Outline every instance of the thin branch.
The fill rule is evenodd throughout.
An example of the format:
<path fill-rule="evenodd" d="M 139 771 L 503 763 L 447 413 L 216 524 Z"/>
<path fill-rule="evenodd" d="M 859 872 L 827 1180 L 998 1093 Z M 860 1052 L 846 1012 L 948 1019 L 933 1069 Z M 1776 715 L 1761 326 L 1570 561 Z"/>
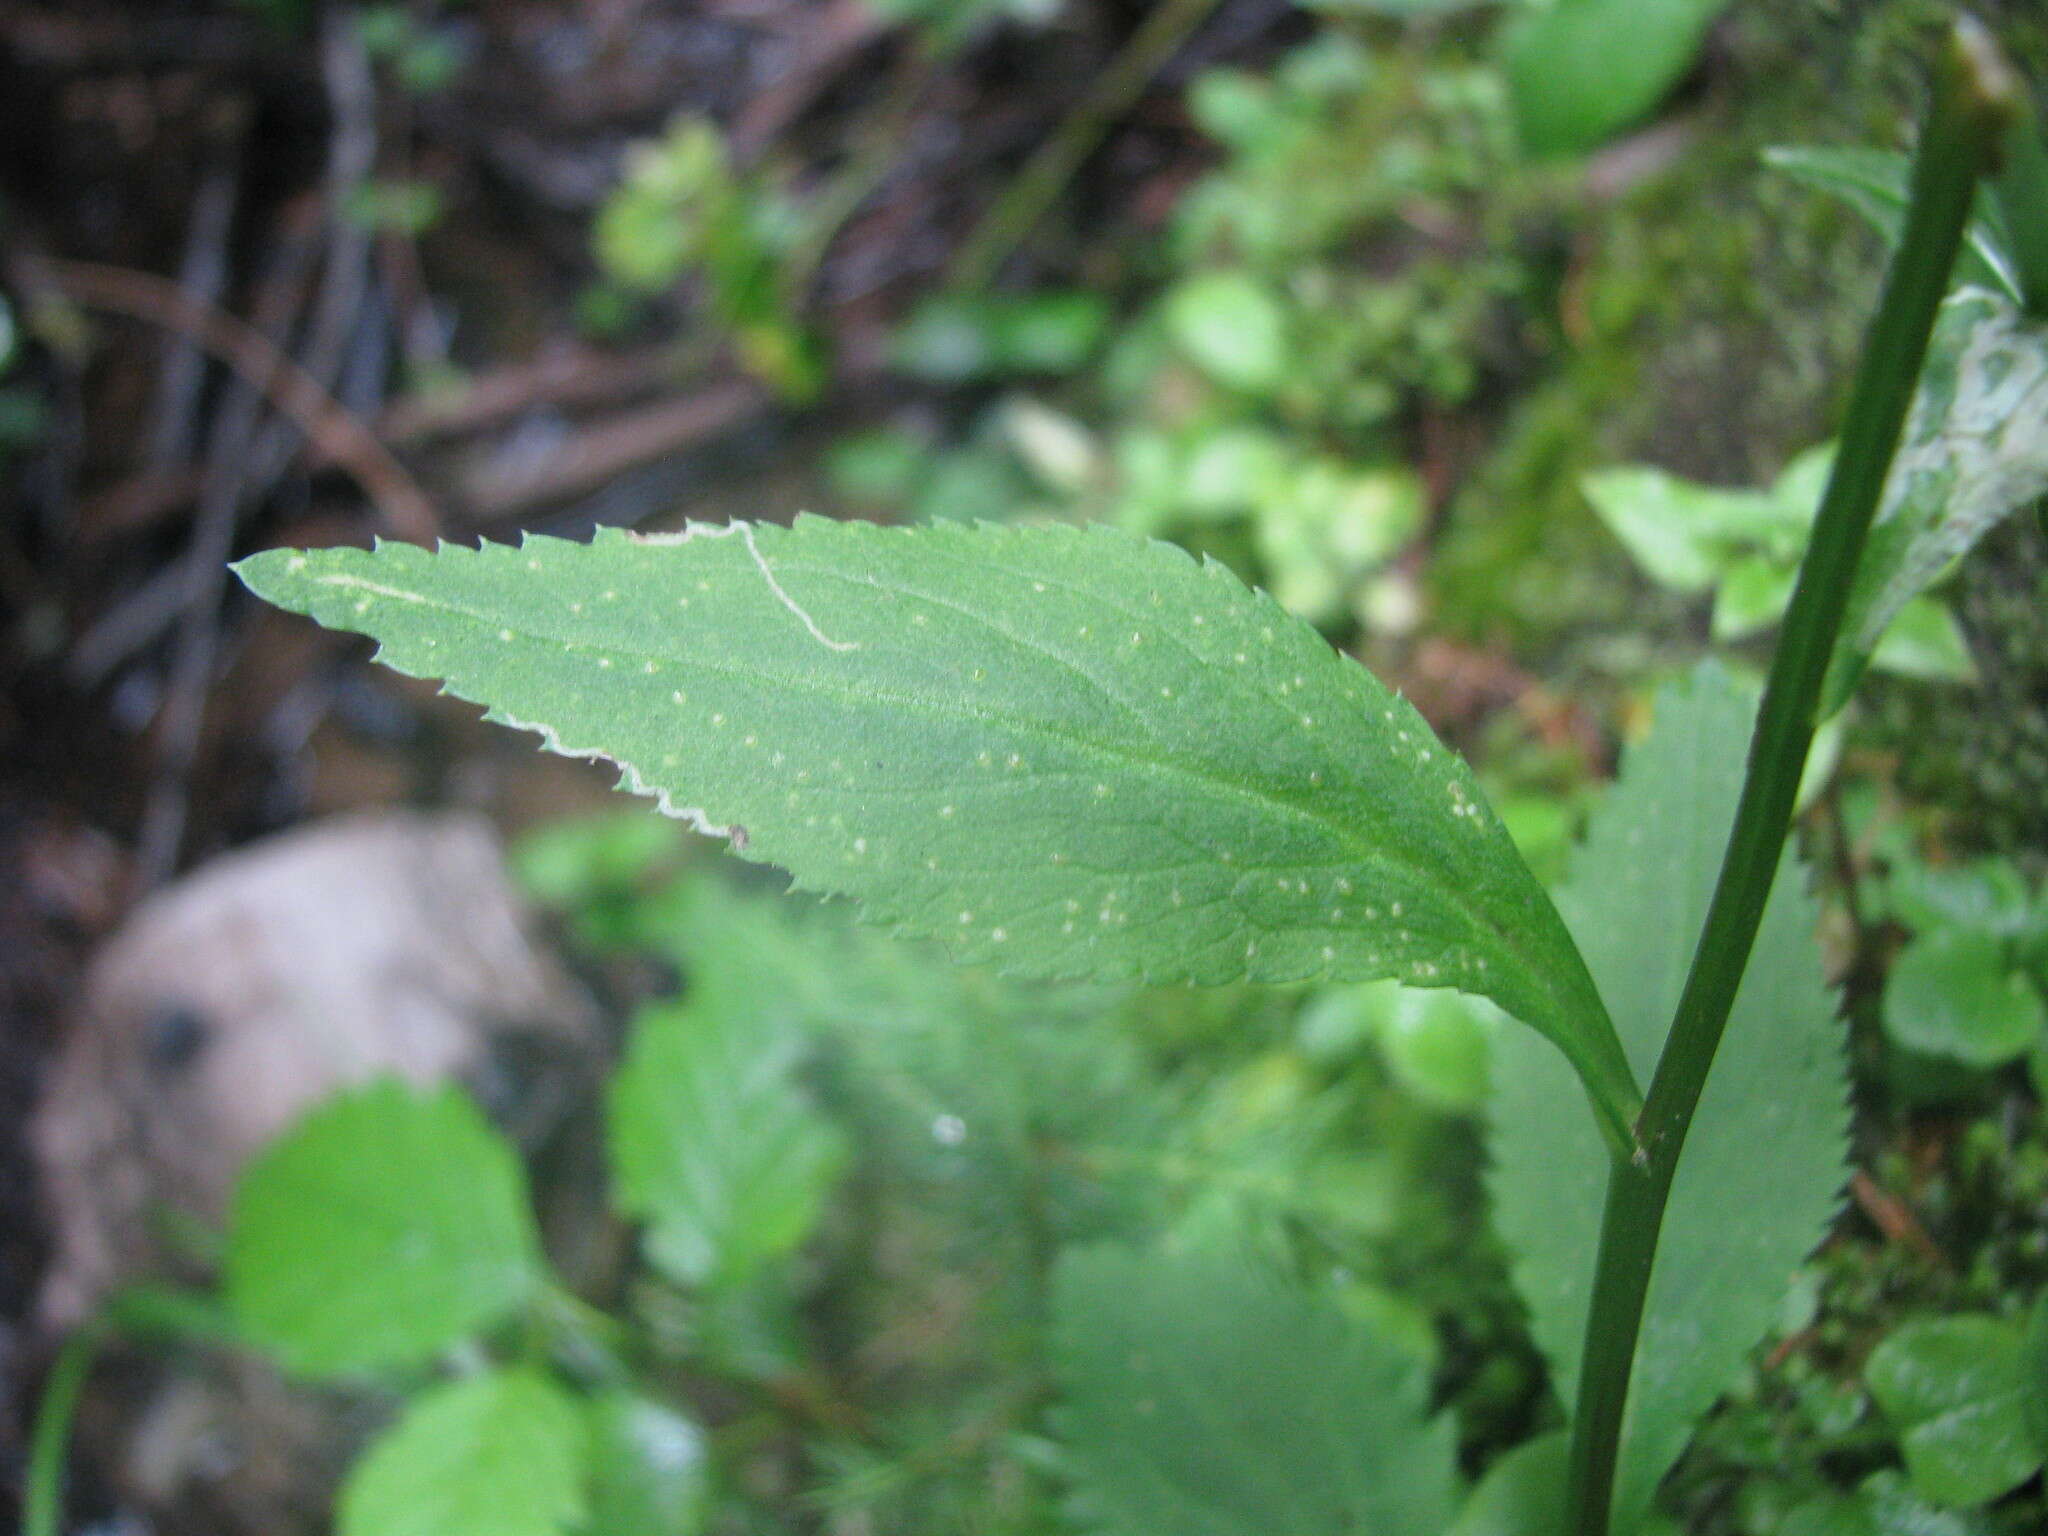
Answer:
<path fill-rule="evenodd" d="M 420 485 L 373 434 L 277 346 L 252 327 L 215 307 L 197 302 L 175 284 L 153 274 L 110 265 L 24 256 L 15 265 L 24 290 L 47 289 L 78 305 L 150 323 L 184 334 L 260 390 L 278 412 L 292 420 L 319 455 L 341 467 L 355 478 L 392 532 L 415 542 L 431 543 L 438 535 L 441 521 Z"/>

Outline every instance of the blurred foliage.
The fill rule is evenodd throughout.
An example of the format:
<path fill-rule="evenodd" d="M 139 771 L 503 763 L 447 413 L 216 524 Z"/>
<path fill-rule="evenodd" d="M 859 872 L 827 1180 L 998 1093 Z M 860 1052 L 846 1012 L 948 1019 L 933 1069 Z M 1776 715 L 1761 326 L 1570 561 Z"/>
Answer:
<path fill-rule="evenodd" d="M 459 1099 L 378 1085 L 317 1112 L 245 1179 L 230 1239 L 227 1295 L 239 1335 L 301 1371 L 413 1396 L 343 1496 L 347 1536 L 389 1536 L 381 1507 L 432 1512 L 439 1531 L 1041 1533 L 1128 1525 L 1146 1459 L 1176 1454 L 1097 1368 L 1130 1330 L 1186 1322 L 1133 1292 L 1219 1297 L 1290 1349 L 1280 1409 L 1317 1394 L 1317 1367 L 1360 1356 L 1436 1530 L 1446 1434 L 1479 1482 L 1453 1532 L 1528 1532 L 1507 1511 L 1560 1480 L 1557 1405 L 1479 1205 L 1497 1017 L 1481 1003 L 1391 986 L 1201 993 L 1007 986 L 693 868 L 673 824 L 640 811 L 544 829 L 519 850 L 520 876 L 592 962 L 678 978 L 631 1010 L 606 1109 L 611 1204 L 638 1232 L 634 1256 L 588 1301 L 544 1272 L 512 1155 Z M 825 450 L 826 490 L 843 511 L 900 518 L 1108 519 L 1224 559 L 1342 642 L 1395 647 L 1426 624 L 1607 677 L 1626 722 L 1670 657 L 1773 625 L 1824 476 L 1827 420 L 1876 275 L 1899 160 L 1868 146 L 1760 154 L 1826 123 L 1890 144 L 1900 111 L 1893 59 L 1940 6 L 1892 0 L 1847 43 L 1829 0 L 1728 8 L 1703 0 L 1625 8 L 1649 33 L 1617 48 L 1607 0 L 1497 9 L 1448 0 L 1316 0 L 1307 40 L 1252 68 L 1204 68 L 1185 87 L 1186 113 L 1215 151 L 1113 298 L 1065 273 L 1036 288 L 939 294 L 909 309 L 889 355 L 914 407 L 868 418 Z M 2048 913 L 2027 778 L 2006 782 L 2006 820 L 1933 804 L 1954 786 L 1919 767 L 1959 733 L 1927 724 L 1994 709 L 1957 690 L 1885 695 L 1828 745 L 1811 830 L 1831 957 L 1848 975 L 1859 1164 L 1921 1224 L 1886 1230 L 1852 1214 L 1800 1272 L 1780 1318 L 1670 1475 L 1648 1530 L 1829 1536 L 2019 1536 L 2048 1522 L 2037 1466 L 2047 1445 Z M 740 167 L 712 124 L 687 115 L 632 151 L 593 224 L 586 323 L 611 334 L 674 307 L 792 401 L 827 379 L 807 263 L 821 230 L 776 168 Z M 1494 712 L 1474 754 L 1489 794 L 1532 863 L 1560 880 L 1592 795 L 1584 758 Z M 1666 102 L 1721 11 L 1715 69 L 1756 89 L 1688 88 L 1675 155 L 1595 202 L 1572 158 Z M 2030 577 L 1991 621 L 1919 596 L 1876 657 L 1922 679 L 1972 673 L 1971 640 L 2041 625 L 2040 579 Z M 463 59 L 425 12 L 383 5 L 361 15 L 364 46 L 410 92 L 444 89 Z M 880 8 L 940 46 L 1057 13 L 1053 0 L 885 1 Z M 361 186 L 349 214 L 371 228 L 420 233 L 440 212 L 432 186 L 398 179 Z M 1308 1492 L 1278 1450 L 1219 1477 L 1220 1500 Z M 12 378 L 0 393 L 0 451 L 39 430 L 39 397 Z M 2000 229 L 1987 214 L 1965 271 L 1999 281 Z M 1160 1394 L 1241 1389 L 1222 1358 Z M 380 1191 L 464 1190 L 387 1215 Z M 306 24 L 292 0 L 245 0 L 284 28 Z M 1116 1443 L 1075 1454 L 1075 1411 Z M 377 1173 L 375 1147 L 414 1149 L 405 1174 Z M 1870 715 L 1890 722 L 1891 756 L 1870 751 Z"/>

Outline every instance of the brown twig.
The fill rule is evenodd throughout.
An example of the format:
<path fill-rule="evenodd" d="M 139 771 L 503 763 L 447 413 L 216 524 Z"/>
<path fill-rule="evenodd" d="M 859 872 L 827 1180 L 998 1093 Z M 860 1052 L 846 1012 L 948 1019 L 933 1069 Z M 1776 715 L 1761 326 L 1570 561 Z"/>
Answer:
<path fill-rule="evenodd" d="M 582 429 L 538 463 L 491 464 L 471 473 L 464 482 L 461 500 L 483 520 L 500 519 L 594 489 L 626 471 L 697 444 L 732 427 L 767 406 L 763 389 L 750 383 L 729 382 L 690 396 L 660 401 Z"/>
<path fill-rule="evenodd" d="M 610 403 L 652 390 L 672 380 L 677 372 L 677 350 L 667 344 L 633 353 L 605 353 L 578 346 L 482 374 L 456 389 L 436 391 L 395 401 L 377 417 L 377 434 L 386 442 L 411 443 L 482 430 L 536 406 L 574 407 Z"/>
<path fill-rule="evenodd" d="M 1933 1240 L 1910 1207 L 1900 1198 L 1879 1186 L 1866 1172 L 1859 1170 L 1852 1175 L 1850 1189 L 1855 1203 L 1889 1241 L 1909 1247 L 1935 1267 L 1947 1272 L 1952 1267 L 1947 1257 Z"/>
<path fill-rule="evenodd" d="M 258 387 L 279 412 L 292 420 L 319 454 L 355 478 L 393 533 L 418 542 L 432 542 L 441 524 L 432 504 L 413 477 L 360 421 L 339 405 L 325 389 L 260 332 L 216 307 L 198 303 L 173 283 L 149 273 L 104 264 L 24 256 L 15 263 L 18 283 L 28 292 L 46 288 L 83 307 L 114 313 L 185 333 L 225 365 Z"/>

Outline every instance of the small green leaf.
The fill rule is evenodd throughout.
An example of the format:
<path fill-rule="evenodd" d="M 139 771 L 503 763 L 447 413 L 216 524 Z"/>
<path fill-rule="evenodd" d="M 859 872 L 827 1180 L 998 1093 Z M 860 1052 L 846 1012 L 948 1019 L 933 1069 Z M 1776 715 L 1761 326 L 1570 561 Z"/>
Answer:
<path fill-rule="evenodd" d="M 1549 7 L 1529 8 L 1507 28 L 1503 46 L 1512 102 L 1523 144 L 1535 155 L 1558 155 L 1585 152 L 1648 113 L 1689 68 L 1708 26 L 1729 0 L 1558 0 Z"/>
<path fill-rule="evenodd" d="M 1762 919 L 1755 948 L 1683 1151 L 1648 1292 L 1617 1481 L 1615 1527 L 1625 1530 L 1649 1509 L 1656 1486 L 1705 1412 L 1773 1323 L 1798 1266 L 1827 1230 L 1846 1176 L 1847 1101 L 1842 1046 L 1815 936 L 1819 913 L 1789 849 Z M 1620 779 L 1597 808 L 1560 899 L 1635 1061 L 1647 1071 L 1667 1032 L 1714 885 L 1741 786 L 1757 695 L 1711 664 L 1659 692 L 1651 734 L 1627 755 Z M 1560 1076 L 1519 1031 L 1495 1039 L 1491 1193 L 1497 1226 L 1513 1257 L 1513 1274 L 1562 1401 L 1573 1401 L 1598 1242 L 1608 1163 L 1597 1140 L 1554 1110 Z"/>
<path fill-rule="evenodd" d="M 1890 915 L 1916 931 L 1955 926 L 2023 941 L 2039 922 L 2025 877 L 2006 859 L 1989 858 L 1957 865 L 1929 865 L 1902 854 L 1894 854 L 1886 892 Z"/>
<path fill-rule="evenodd" d="M 795 1035 L 760 1025 L 741 1012 L 693 1003 L 647 1010 L 636 1020 L 624 1062 L 610 1087 L 608 1138 L 619 1210 L 646 1222 L 648 1255 L 682 1284 L 728 1286 L 744 1282 L 765 1263 L 793 1251 L 809 1234 L 845 1162 L 845 1148 L 833 1127 L 806 1104 L 789 1081 Z"/>
<path fill-rule="evenodd" d="M 540 1268 L 522 1169 L 513 1151 L 460 1092 L 446 1088 L 422 1093 L 389 1079 L 339 1096 L 316 1109 L 248 1166 L 234 1195 L 225 1265 L 227 1297 L 244 1333 L 293 1372 L 308 1375 L 348 1374 L 415 1364 L 499 1322 L 531 1295 Z"/>
<path fill-rule="evenodd" d="M 1220 565 L 1104 528 L 940 526 L 907 530 L 805 519 L 791 529 L 734 524 L 651 538 L 604 532 L 589 546 L 536 537 L 521 547 L 272 551 L 238 567 L 258 593 L 336 626 L 374 633 L 387 663 L 491 706 L 491 717 L 539 732 L 556 751 L 616 762 L 628 785 L 756 859 L 783 864 L 808 888 L 856 896 L 869 919 L 949 941 L 955 956 L 1025 974 L 1198 981 L 1396 978 L 1480 993 L 1552 1038 L 1581 1070 L 1612 1134 L 1630 1119 L 1635 1094 L 1610 1025 L 1568 935 L 1469 774 L 1412 708 Z"/>
<path fill-rule="evenodd" d="M 2025 1055 L 2048 1025 L 2048 1007 L 2023 972 L 2013 967 L 2006 943 L 1993 934 L 1967 928 L 1939 927 L 1920 934 L 1901 952 L 1885 985 L 1883 1017 L 1887 1035 L 1909 1049 L 1988 1069 Z"/>
<path fill-rule="evenodd" d="M 1840 198 L 1870 222 L 1889 241 L 1896 243 L 1906 204 L 1909 161 L 1904 154 L 1859 147 L 1779 146 L 1764 150 L 1765 163 L 1804 184 Z M 2021 301 L 2014 265 L 1998 222 L 1980 205 L 1980 214 L 1970 222 L 1956 277 L 1960 283 L 1998 288 L 2016 303 Z"/>
<path fill-rule="evenodd" d="M 1977 677 L 1975 665 L 1959 625 L 1947 605 L 1925 594 L 1911 598 L 1903 605 L 1878 640 L 1869 660 L 1872 668 L 1889 674 L 1931 681 L 1972 682 Z"/>
<path fill-rule="evenodd" d="M 1586 475 L 1581 487 L 1598 515 L 1654 581 L 1679 592 L 1706 592 L 1742 554 L 1772 536 L 1780 521 L 1771 494 L 1704 487 L 1648 466 L 1623 466 Z"/>
<path fill-rule="evenodd" d="M 1055 1269 L 1052 1362 L 1064 1405 L 1055 1423 L 1075 1485 L 1073 1511 L 1091 1536 L 1269 1536 L 1347 1532 L 1387 1536 L 1439 1536 L 1450 1514 L 1454 1436 L 1449 1416 L 1426 1422 L 1427 1384 L 1411 1353 L 1378 1340 L 1328 1298 L 1295 1290 L 1257 1271 L 1247 1259 L 1222 1253 L 1138 1253 L 1107 1246 L 1068 1252 Z"/>
<path fill-rule="evenodd" d="M 413 1399 L 396 1425 L 375 1441 L 349 1474 L 338 1499 L 337 1536 L 556 1536 L 583 1518 L 587 1430 L 574 1402 L 546 1378 L 529 1370 L 490 1372 L 434 1388 Z"/>
<path fill-rule="evenodd" d="M 2029 1402 L 2036 1388 L 2028 1381 L 2022 1335 L 2016 1326 L 1988 1316 L 1959 1316 L 1911 1321 L 1892 1334 L 1870 1355 L 1864 1378 L 1874 1398 L 1897 1429 L 1913 1487 L 1930 1501 L 1947 1507 L 1968 1508 L 1990 1502 L 2034 1475 L 2044 1454 L 2029 1422 Z"/>
<path fill-rule="evenodd" d="M 1790 598 L 1797 569 L 1763 556 L 1746 556 L 1730 564 L 1717 589 L 1711 624 L 1712 638 L 1723 643 L 1746 639 L 1776 623 L 1782 617 Z"/>
<path fill-rule="evenodd" d="M 708 1525 L 710 1488 L 705 1440 L 698 1426 L 662 1404 L 626 1391 L 611 1391 L 589 1404 L 591 1488 L 588 1528 L 592 1536 L 694 1536 Z"/>
<path fill-rule="evenodd" d="M 1259 280 L 1241 271 L 1212 271 L 1183 279 L 1165 299 L 1165 323 L 1175 342 L 1197 367 L 1219 384 L 1249 393 L 1262 394 L 1279 385 L 1286 368 L 1285 317 L 1277 300 Z"/>

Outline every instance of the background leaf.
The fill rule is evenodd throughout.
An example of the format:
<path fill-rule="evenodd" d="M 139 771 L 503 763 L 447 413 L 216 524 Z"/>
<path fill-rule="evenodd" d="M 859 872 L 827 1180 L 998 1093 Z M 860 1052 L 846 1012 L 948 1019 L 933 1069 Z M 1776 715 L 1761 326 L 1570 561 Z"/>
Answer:
<path fill-rule="evenodd" d="M 1585 152 L 1649 112 L 1689 68 L 1710 22 L 1727 6 L 1727 0 L 1558 0 L 1553 5 L 1530 11 L 1509 25 L 1504 42 L 1505 64 L 1516 119 L 1524 146 L 1539 155 Z"/>
<path fill-rule="evenodd" d="M 2048 1023 L 2048 1007 L 2025 974 L 2012 966 L 2006 942 L 1993 933 L 1961 927 L 1938 927 L 1915 937 L 1899 955 L 1886 980 L 1883 1007 L 1885 1030 L 1895 1041 L 1915 1051 L 1955 1059 L 1979 1068 L 1995 1067 L 2027 1053 Z"/>
<path fill-rule="evenodd" d="M 2033 1433 L 2028 1410 L 2034 1386 L 2028 1379 L 2021 1330 L 1988 1315 L 1917 1319 L 1894 1332 L 1869 1356 L 1864 1379 L 1877 1403 L 1897 1428 L 1911 1483 L 1925 1497 L 1943 1506 L 1969 1507 L 1990 1502 L 2032 1476 L 2042 1463 L 2042 1448 Z"/>
<path fill-rule="evenodd" d="M 1616 1495 L 1616 1526 L 1623 1529 L 1646 1511 L 1661 1476 L 1772 1320 L 1796 1267 L 1823 1235 L 1845 1178 L 1846 1086 L 1840 1039 L 1814 939 L 1817 911 L 1789 851 L 1764 915 L 1756 946 L 1680 1164 L 1647 1301 Z M 1627 755 L 1620 779 L 1597 809 L 1559 901 L 1604 991 L 1637 1068 L 1647 1075 L 1666 1032 L 1707 906 L 1741 784 L 1756 695 L 1711 664 L 1659 692 L 1651 734 Z M 1588 1128 L 1556 1113 L 1557 1068 L 1515 1031 L 1496 1041 L 1491 1187 L 1496 1225 L 1512 1252 L 1514 1276 L 1563 1402 L 1574 1397 L 1606 1177 L 1606 1157 Z"/>
<path fill-rule="evenodd" d="M 2027 318 L 2014 305 L 1984 289 L 1966 289 L 1950 296 L 1940 312 L 1919 387 L 1857 575 L 1830 676 L 1826 705 L 1838 708 L 1893 618 L 2003 519 L 2048 492 L 2048 324 Z"/>
<path fill-rule="evenodd" d="M 592 1536 L 692 1536 L 707 1525 L 710 1492 L 705 1440 L 696 1425 L 659 1402 L 624 1391 L 612 1391 L 589 1404 L 591 1490 L 588 1528 Z"/>
<path fill-rule="evenodd" d="M 671 1277 L 687 1285 L 731 1285 L 745 1281 L 766 1262 L 790 1252 L 808 1236 L 845 1162 L 845 1148 L 833 1127 L 807 1105 L 788 1080 L 798 1037 L 712 1001 L 649 1009 L 637 1018 L 624 1062 L 611 1084 L 608 1132 L 618 1209 L 645 1222 L 648 1255 Z"/>
<path fill-rule="evenodd" d="M 1764 163 L 1809 186 L 1836 195 L 1865 218 L 1894 244 L 1903 222 L 1910 166 L 1905 154 L 1857 146 L 1775 146 L 1764 150 Z M 2004 234 L 1993 206 L 1980 198 L 1977 216 L 1970 221 L 1955 276 L 1958 283 L 1995 287 L 2017 303 L 2022 299 Z"/>
<path fill-rule="evenodd" d="M 576 1404 L 542 1375 L 521 1370 L 487 1373 L 434 1388 L 412 1400 L 401 1418 L 353 1466 L 339 1497 L 337 1536 L 554 1536 L 584 1517 L 586 1430 Z"/>
<path fill-rule="evenodd" d="M 1074 1512 L 1093 1536 L 1311 1536 L 1366 1531 L 1375 1536 L 1439 1536 L 1449 1517 L 1454 1439 L 1449 1418 L 1425 1422 L 1426 1382 L 1412 1355 L 1369 1334 L 1331 1299 L 1288 1288 L 1237 1256 L 1219 1252 L 1143 1253 L 1105 1245 L 1068 1252 L 1056 1268 L 1053 1306 L 1053 1365 L 1061 1392 L 1060 1437 L 1076 1483 Z"/>
<path fill-rule="evenodd" d="M 949 940 L 957 957 L 1028 973 L 1202 981 L 1398 978 L 1482 993 L 1559 1043 L 1618 1119 L 1631 1092 L 1610 1027 L 1568 935 L 1466 769 L 1409 706 L 1221 566 L 1103 528 L 883 528 L 803 519 L 792 530 L 737 524 L 648 538 L 605 532 L 588 546 L 538 537 L 519 547 L 269 552 L 239 567 L 258 593 L 336 626 L 375 633 L 388 663 L 490 705 L 493 718 L 539 731 L 558 752 L 614 760 L 629 786 L 815 889 L 857 895 L 870 918 Z"/>
<path fill-rule="evenodd" d="M 416 1364 L 500 1321 L 533 1292 L 540 1261 L 521 1168 L 515 1154 L 466 1097 L 451 1087 L 421 1092 L 387 1079 L 335 1098 L 312 1112 L 248 1166 L 235 1194 L 225 1265 L 227 1297 L 243 1331 L 291 1371 L 309 1375 L 344 1374 Z"/>

